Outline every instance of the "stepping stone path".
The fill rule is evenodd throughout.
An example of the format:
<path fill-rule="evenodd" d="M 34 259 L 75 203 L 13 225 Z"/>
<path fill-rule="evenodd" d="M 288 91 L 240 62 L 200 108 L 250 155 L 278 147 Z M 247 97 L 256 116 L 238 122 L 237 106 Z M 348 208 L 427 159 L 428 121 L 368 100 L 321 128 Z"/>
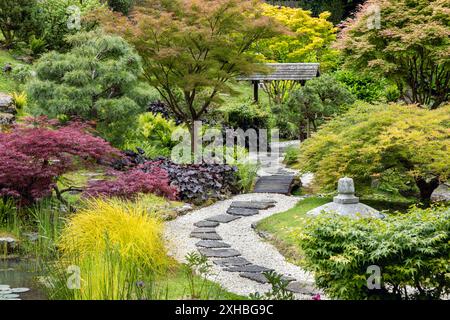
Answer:
<path fill-rule="evenodd" d="M 268 282 L 264 272 L 275 271 L 273 269 L 251 263 L 251 262 L 243 257 L 240 252 L 232 248 L 230 244 L 218 240 L 222 240 L 220 236 L 216 233 L 216 227 L 223 223 L 228 223 L 242 217 L 257 215 L 260 210 L 265 210 L 274 207 L 276 203 L 272 201 L 233 201 L 228 209 L 226 214 L 217 215 L 194 223 L 194 228 L 190 236 L 203 239 L 195 244 L 201 254 L 209 258 L 219 258 L 212 261 L 213 263 L 221 267 L 224 272 L 239 273 L 239 276 L 262 284 L 267 284 Z M 311 292 L 301 287 L 302 282 L 297 282 L 295 278 L 287 276 L 282 276 L 282 280 L 290 282 L 287 288 L 290 291 L 298 293 L 307 294 Z"/>
<path fill-rule="evenodd" d="M 282 275 L 282 279 L 289 282 L 287 289 L 293 293 L 297 299 L 310 299 L 319 292 L 314 286 L 314 279 L 312 275 L 301 268 L 289 262 L 271 245 L 260 238 L 252 229 L 254 224 L 264 218 L 274 214 L 288 210 L 294 206 L 300 198 L 289 196 L 294 182 L 294 177 L 299 171 L 286 168 L 282 161 L 283 154 L 288 146 L 299 146 L 299 140 L 290 142 L 281 142 L 276 145 L 271 144 L 271 150 L 280 149 L 278 157 L 271 154 L 264 157 L 256 156 L 261 165 L 258 174 L 259 178 L 256 184 L 254 193 L 234 196 L 232 201 L 224 200 L 216 203 L 209 207 L 204 207 L 166 223 L 165 234 L 171 248 L 171 253 L 179 262 L 184 262 L 186 256 L 195 248 L 213 262 L 211 280 L 215 281 L 231 292 L 242 295 L 247 295 L 257 292 L 263 293 L 271 289 L 264 272 L 271 269 Z M 301 179 L 303 185 L 308 185 L 313 176 L 302 175 Z"/>

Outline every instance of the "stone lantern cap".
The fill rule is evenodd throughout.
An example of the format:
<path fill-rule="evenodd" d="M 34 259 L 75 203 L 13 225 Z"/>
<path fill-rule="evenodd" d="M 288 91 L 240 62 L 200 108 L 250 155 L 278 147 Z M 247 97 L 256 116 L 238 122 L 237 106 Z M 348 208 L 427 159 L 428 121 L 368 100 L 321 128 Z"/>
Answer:
<path fill-rule="evenodd" d="M 359 198 L 355 196 L 355 189 L 353 179 L 348 177 L 345 177 L 338 180 L 338 195 L 334 197 L 332 202 L 326 204 L 309 211 L 307 214 L 310 215 L 317 215 L 324 212 L 331 212 L 336 213 L 340 215 L 356 217 L 361 217 L 384 218 L 384 216 L 380 212 L 373 208 L 364 204 L 359 202 Z"/>

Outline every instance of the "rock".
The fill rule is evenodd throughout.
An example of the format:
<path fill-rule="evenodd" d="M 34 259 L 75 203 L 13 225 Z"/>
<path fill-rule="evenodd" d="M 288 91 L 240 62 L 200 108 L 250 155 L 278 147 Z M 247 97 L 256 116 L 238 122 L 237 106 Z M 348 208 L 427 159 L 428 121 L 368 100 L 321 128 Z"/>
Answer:
<path fill-rule="evenodd" d="M 251 264 L 249 265 L 239 266 L 235 266 L 228 268 L 224 269 L 224 271 L 233 272 L 238 272 L 249 273 L 251 272 L 260 273 L 273 270 L 274 269 L 271 269 L 261 266 Z"/>
<path fill-rule="evenodd" d="M 255 209 L 242 208 L 236 207 L 230 207 L 227 211 L 228 214 L 239 216 L 251 216 L 255 215 L 259 213 L 259 210 Z"/>
<path fill-rule="evenodd" d="M 202 240 L 222 240 L 222 238 L 216 233 L 192 233 L 191 232 L 190 237 L 194 238 L 198 238 Z"/>
<path fill-rule="evenodd" d="M 16 56 L 15 59 L 19 61 L 23 62 L 27 64 L 32 64 L 34 60 L 35 59 L 31 56 L 27 55 L 23 56 Z"/>
<path fill-rule="evenodd" d="M 192 231 L 192 233 L 216 233 L 216 229 L 212 227 L 203 227 L 201 228 L 197 228 Z"/>
<path fill-rule="evenodd" d="M 6 253 L 11 253 L 17 246 L 18 241 L 15 239 L 11 237 L 7 236 L 8 237 L 0 237 L 0 254 L 3 254 L 5 249 L 6 249 Z"/>
<path fill-rule="evenodd" d="M 207 256 L 207 257 L 226 258 L 239 256 L 241 255 L 239 251 L 232 249 L 213 249 L 205 248 L 202 248 L 198 249 L 201 254 Z"/>
<path fill-rule="evenodd" d="M 215 227 L 219 225 L 219 222 L 210 221 L 204 220 L 194 223 L 194 226 L 199 227 Z"/>
<path fill-rule="evenodd" d="M 221 214 L 219 215 L 213 216 L 209 218 L 208 218 L 205 220 L 216 222 L 223 223 L 227 223 L 235 220 L 240 218 L 241 217 L 234 216 L 227 214 Z"/>
<path fill-rule="evenodd" d="M 273 201 L 233 201 L 230 207 L 235 208 L 240 208 L 253 209 L 264 210 L 275 206 L 275 202 Z"/>
<path fill-rule="evenodd" d="M 450 202 L 450 186 L 445 183 L 438 185 L 438 188 L 435 189 L 431 195 L 431 201 L 434 202 Z"/>
<path fill-rule="evenodd" d="M 13 69 L 11 64 L 10 63 L 6 63 L 3 67 L 3 69 L 2 69 L 4 73 L 10 73 L 12 70 Z"/>
<path fill-rule="evenodd" d="M 249 261 L 242 257 L 230 257 L 232 258 L 218 259 L 213 261 L 214 264 L 224 267 L 235 266 L 240 266 L 252 264 Z"/>
<path fill-rule="evenodd" d="M 210 240 L 202 240 L 196 243 L 197 248 L 198 247 L 211 248 L 227 248 L 232 247 L 228 244 L 220 241 Z"/>
<path fill-rule="evenodd" d="M 9 113 L 14 114 L 16 113 L 16 109 L 13 98 L 10 95 L 3 93 L 0 92 L 0 113 Z"/>
<path fill-rule="evenodd" d="M 193 209 L 193 206 L 189 204 L 184 204 L 183 206 L 179 207 L 178 206 L 175 210 L 178 214 L 182 215 L 180 214 L 185 214 Z"/>
<path fill-rule="evenodd" d="M 0 112 L 0 125 L 11 125 L 13 124 L 15 120 L 15 116 L 12 114 L 8 113 L 4 113 Z"/>

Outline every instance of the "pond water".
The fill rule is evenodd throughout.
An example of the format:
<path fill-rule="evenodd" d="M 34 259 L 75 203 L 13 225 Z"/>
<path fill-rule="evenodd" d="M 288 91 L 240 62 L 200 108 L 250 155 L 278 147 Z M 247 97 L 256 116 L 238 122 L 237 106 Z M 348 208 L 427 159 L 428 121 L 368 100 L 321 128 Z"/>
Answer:
<path fill-rule="evenodd" d="M 27 288 L 31 290 L 19 294 L 21 300 L 43 300 L 47 299 L 45 292 L 39 288 L 36 278 L 39 275 L 36 271 L 36 264 L 34 260 L 18 259 L 0 259 L 0 286 L 5 285 L 14 288 Z"/>

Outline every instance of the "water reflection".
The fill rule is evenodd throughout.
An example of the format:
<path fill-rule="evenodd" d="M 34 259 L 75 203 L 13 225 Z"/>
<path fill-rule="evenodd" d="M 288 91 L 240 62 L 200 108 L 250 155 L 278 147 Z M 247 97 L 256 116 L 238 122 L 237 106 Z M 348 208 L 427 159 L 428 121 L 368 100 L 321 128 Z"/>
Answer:
<path fill-rule="evenodd" d="M 0 259 L 0 299 L 5 298 L 14 299 L 18 298 L 24 300 L 45 300 L 46 296 L 44 291 L 40 289 L 35 278 L 38 276 L 36 262 L 32 260 L 20 259 Z M 30 289 L 27 291 L 24 289 Z"/>

